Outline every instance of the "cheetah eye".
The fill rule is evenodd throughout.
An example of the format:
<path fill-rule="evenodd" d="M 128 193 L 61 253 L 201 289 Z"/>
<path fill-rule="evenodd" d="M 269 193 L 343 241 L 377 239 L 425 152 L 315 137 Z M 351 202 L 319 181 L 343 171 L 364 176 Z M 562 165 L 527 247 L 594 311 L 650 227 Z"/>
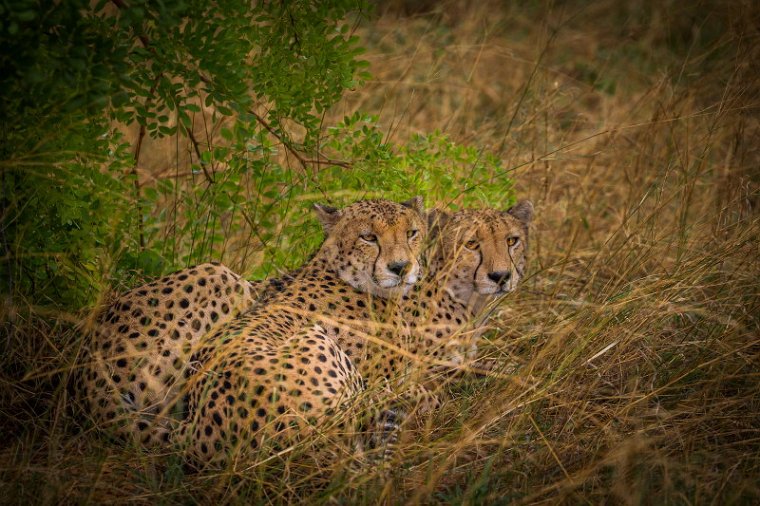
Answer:
<path fill-rule="evenodd" d="M 519 243 L 519 237 L 515 236 L 507 238 L 507 243 L 509 247 L 514 246 Z"/>
<path fill-rule="evenodd" d="M 363 240 L 370 243 L 374 243 L 377 242 L 377 236 L 373 234 L 363 234 L 359 237 Z"/>
<path fill-rule="evenodd" d="M 465 247 L 470 250 L 475 250 L 479 249 L 479 244 L 477 240 L 470 240 L 465 243 Z"/>
<path fill-rule="evenodd" d="M 412 239 L 416 237 L 418 234 L 418 230 L 414 229 L 407 231 L 407 237 L 408 239 Z"/>

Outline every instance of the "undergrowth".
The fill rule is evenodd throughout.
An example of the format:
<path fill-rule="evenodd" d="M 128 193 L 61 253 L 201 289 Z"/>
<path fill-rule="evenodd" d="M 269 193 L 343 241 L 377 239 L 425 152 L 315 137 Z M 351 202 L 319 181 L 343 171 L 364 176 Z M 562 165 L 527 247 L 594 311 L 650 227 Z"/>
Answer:
<path fill-rule="evenodd" d="M 190 473 L 176 455 L 156 455 L 124 447 L 80 423 L 71 406 L 64 380 L 81 340 L 73 324 L 89 317 L 91 308 L 66 312 L 7 301 L 0 399 L 4 437 L 0 461 L 0 503 L 78 503 L 418 503 L 505 504 L 509 503 L 750 504 L 760 501 L 760 259 L 759 41 L 760 12 L 752 2 L 680 4 L 643 1 L 632 2 L 501 3 L 453 2 L 391 2 L 357 29 L 373 77 L 363 89 L 348 93 L 324 115 L 325 124 L 371 119 L 377 126 L 362 142 L 375 142 L 377 156 L 351 177 L 372 178 L 371 165 L 392 159 L 399 181 L 377 181 L 387 197 L 413 186 L 427 193 L 427 205 L 507 205 L 513 193 L 501 195 L 499 167 L 515 182 L 514 194 L 536 204 L 529 278 L 497 308 L 480 352 L 499 366 L 491 376 L 460 375 L 441 379 L 442 408 L 408 426 L 392 465 L 356 474 L 309 459 L 308 444 L 262 462 L 240 463 L 221 472 Z M 349 200 L 366 195 L 342 191 L 339 178 L 288 204 L 302 212 L 313 199 Z M 274 269 L 263 253 L 234 257 L 245 274 L 262 275 Z M 426 173 L 459 171 L 454 179 L 413 180 L 415 164 L 428 164 Z M 275 241 L 278 247 L 313 249 L 317 236 L 296 245 Z M 266 232 L 277 238 L 284 225 L 277 222 Z M 350 157 L 352 143 L 334 144 Z M 406 147 L 385 152 L 384 143 Z M 244 235 L 223 240 L 246 242 Z M 153 176 L 162 178 L 157 161 Z"/>

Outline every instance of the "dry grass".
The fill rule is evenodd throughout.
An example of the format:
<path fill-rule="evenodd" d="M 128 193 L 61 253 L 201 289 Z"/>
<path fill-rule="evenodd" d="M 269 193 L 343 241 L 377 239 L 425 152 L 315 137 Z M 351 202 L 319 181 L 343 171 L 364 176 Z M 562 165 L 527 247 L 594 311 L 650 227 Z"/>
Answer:
<path fill-rule="evenodd" d="M 247 469 L 244 465 L 216 475 L 186 473 L 177 457 L 149 455 L 121 447 L 79 427 L 67 409 L 65 391 L 47 376 L 18 381 L 63 365 L 77 337 L 59 338 L 43 317 L 29 325 L 40 331 L 26 347 L 14 346 L 5 356 L 0 398 L 7 437 L 0 461 L 0 502 L 89 502 L 204 503 L 208 502 L 401 503 L 620 503 L 747 504 L 760 502 L 760 143 L 760 10 L 751 2 L 687 4 L 643 1 L 513 5 L 455 2 L 395 2 L 361 31 L 376 80 L 335 107 L 336 118 L 357 109 L 379 113 L 390 137 L 403 142 L 412 132 L 444 131 L 461 141 L 485 146 L 499 154 L 517 181 L 519 196 L 533 199 L 538 213 L 532 237 L 532 275 L 501 307 L 482 350 L 503 365 L 501 378 L 452 378 L 443 386 L 447 398 L 440 410 L 406 435 L 392 470 L 349 477 L 310 460 L 302 449 Z"/>

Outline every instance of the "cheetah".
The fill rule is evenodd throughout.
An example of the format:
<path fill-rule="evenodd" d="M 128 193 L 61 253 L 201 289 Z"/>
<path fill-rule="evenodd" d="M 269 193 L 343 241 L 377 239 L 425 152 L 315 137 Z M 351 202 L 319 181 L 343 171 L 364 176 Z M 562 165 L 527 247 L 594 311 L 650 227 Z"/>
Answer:
<path fill-rule="evenodd" d="M 477 351 L 477 341 L 482 333 L 488 315 L 496 302 L 506 294 L 515 290 L 524 276 L 529 239 L 529 226 L 533 217 L 533 204 L 524 199 L 505 211 L 493 209 L 465 209 L 455 213 L 433 210 L 429 213 L 432 247 L 427 253 L 429 270 L 425 280 L 416 287 L 413 294 L 406 297 L 404 313 L 418 337 L 413 353 L 420 353 L 420 349 L 434 358 L 441 356 L 454 365 L 462 364 L 474 358 Z"/>
<path fill-rule="evenodd" d="M 184 269 L 142 286 L 137 287 L 117 297 L 101 314 L 83 349 L 82 368 L 78 375 L 77 394 L 96 425 L 118 437 L 130 439 L 137 444 L 148 447 L 168 443 L 170 415 L 189 356 L 183 353 L 184 344 L 195 344 L 202 335 L 223 325 L 270 294 L 279 291 L 287 280 L 249 282 L 220 263 L 206 263 Z"/>
<path fill-rule="evenodd" d="M 385 409 L 380 412 L 379 425 L 365 438 L 370 447 L 384 449 L 372 459 L 374 464 L 386 464 L 392 457 L 403 426 L 409 422 L 422 422 L 421 416 L 432 414 L 440 405 L 439 393 L 444 385 L 442 379 L 466 370 L 482 373 L 499 367 L 499 363 L 484 361 L 477 356 L 478 341 L 484 330 L 489 315 L 507 293 L 514 291 L 525 274 L 529 226 L 533 216 L 533 204 L 525 199 L 506 211 L 491 209 L 467 209 L 453 213 L 433 209 L 429 213 L 429 233 L 431 245 L 427 252 L 429 272 L 402 302 L 404 316 L 413 336 L 400 359 L 406 364 L 400 377 L 395 378 L 393 396 L 386 396 Z"/>
<path fill-rule="evenodd" d="M 327 234 L 324 242 L 311 261 L 302 268 L 290 285 L 263 305 L 241 315 L 204 339 L 192 355 L 187 377 L 187 416 L 178 432 L 177 441 L 185 446 L 190 459 L 202 463 L 221 463 L 232 457 L 257 451 L 265 437 L 281 440 L 309 433 L 320 423 L 341 412 L 362 390 L 365 379 L 374 375 L 389 379 L 396 375 L 400 363 L 391 351 L 400 336 L 408 336 L 409 328 L 404 321 L 400 302 L 421 276 L 420 257 L 427 228 L 422 199 L 418 197 L 402 204 L 382 200 L 358 202 L 340 210 L 323 206 L 314 207 Z"/>
<path fill-rule="evenodd" d="M 483 372 L 499 365 L 479 360 L 477 356 L 478 344 L 489 315 L 506 294 L 515 290 L 525 274 L 530 222 L 533 216 L 533 204 L 525 199 L 505 211 L 493 209 L 465 209 L 455 213 L 433 210 L 428 213 L 430 245 L 425 255 L 428 259 L 428 273 L 401 302 L 404 321 L 411 328 L 407 339 L 396 341 L 401 351 L 393 360 L 404 364 L 392 383 L 395 401 L 386 406 L 382 416 L 390 416 L 395 422 L 387 424 L 385 432 L 371 436 L 392 444 L 408 414 L 412 411 L 422 414 L 435 410 L 440 402 L 436 392 L 442 387 L 440 379 L 468 369 Z M 345 350 L 361 345 L 361 339 L 351 342 L 357 336 L 340 336 L 337 343 Z"/>

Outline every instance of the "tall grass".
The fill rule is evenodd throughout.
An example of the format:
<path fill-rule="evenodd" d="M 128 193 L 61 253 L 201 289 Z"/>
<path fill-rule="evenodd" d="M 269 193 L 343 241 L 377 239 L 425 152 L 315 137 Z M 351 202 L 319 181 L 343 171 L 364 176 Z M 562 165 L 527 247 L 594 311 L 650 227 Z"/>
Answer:
<path fill-rule="evenodd" d="M 440 130 L 463 142 L 484 145 L 497 152 L 516 181 L 519 195 L 537 204 L 531 240 L 531 274 L 516 293 L 509 295 L 495 314 L 480 352 L 498 366 L 491 376 L 458 376 L 441 379 L 441 409 L 409 424 L 391 465 L 354 474 L 310 458 L 308 445 L 258 463 L 239 463 L 219 473 L 188 473 L 177 456 L 149 454 L 121 446 L 80 425 L 59 379 L 80 340 L 64 323 L 82 315 L 35 315 L 25 322 L 16 314 L 5 339 L 0 396 L 5 439 L 0 460 L 0 502 L 283 503 L 497 503 L 750 504 L 760 500 L 760 157 L 760 72 L 760 10 L 752 3 L 568 2 L 511 4 L 449 1 L 444 3 L 393 2 L 382 8 L 379 18 L 360 29 L 375 78 L 365 89 L 348 95 L 332 113 L 336 118 L 360 110 L 378 113 L 390 139 L 406 140 L 412 133 Z M 490 183 L 472 180 L 472 189 Z"/>

